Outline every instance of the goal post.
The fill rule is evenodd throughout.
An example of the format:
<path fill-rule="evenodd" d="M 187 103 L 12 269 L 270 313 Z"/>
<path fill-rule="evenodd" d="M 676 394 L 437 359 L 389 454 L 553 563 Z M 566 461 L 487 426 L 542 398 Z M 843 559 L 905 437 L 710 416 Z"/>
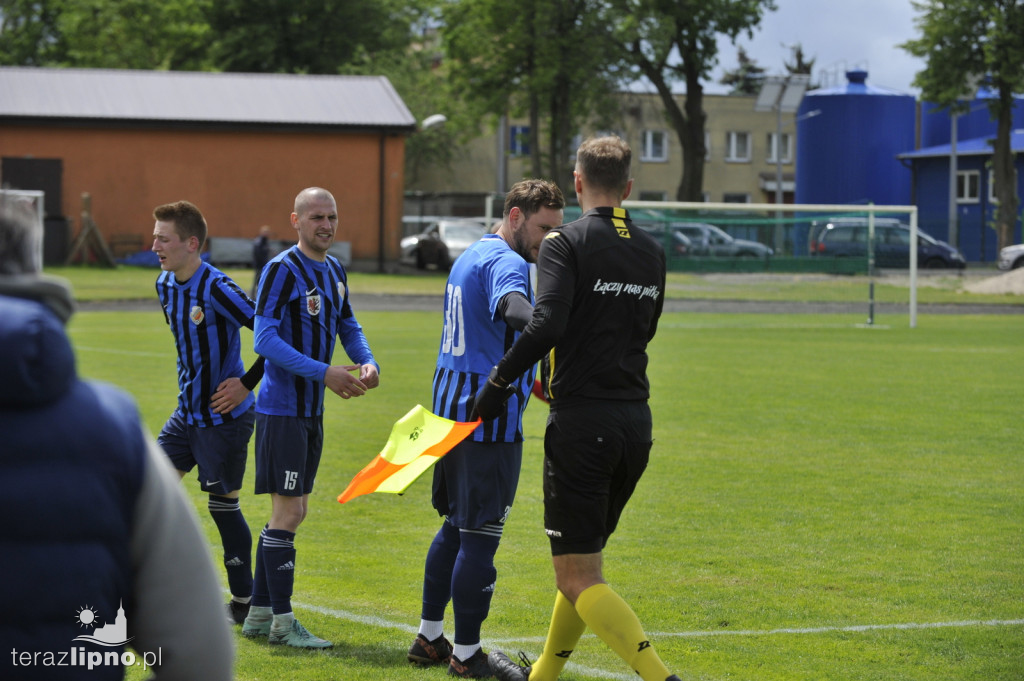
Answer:
<path fill-rule="evenodd" d="M 867 217 L 871 236 L 869 240 L 868 275 L 874 277 L 874 226 L 876 216 L 907 215 L 910 229 L 909 260 L 909 324 L 915 329 L 917 321 L 918 208 L 910 205 L 842 204 L 789 204 L 646 201 L 626 200 L 621 206 L 631 211 L 634 222 L 641 221 L 645 213 L 652 220 L 669 224 L 676 222 L 704 222 L 724 228 L 729 233 L 739 225 L 746 225 L 752 232 L 758 228 L 788 231 L 795 254 L 798 250 L 798 224 L 807 223 L 808 219 L 823 219 L 855 215 Z"/>

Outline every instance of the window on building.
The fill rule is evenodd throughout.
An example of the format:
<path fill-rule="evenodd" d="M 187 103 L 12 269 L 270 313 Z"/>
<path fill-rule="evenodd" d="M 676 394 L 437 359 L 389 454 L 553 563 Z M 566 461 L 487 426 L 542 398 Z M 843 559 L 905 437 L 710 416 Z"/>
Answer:
<path fill-rule="evenodd" d="M 530 126 L 516 126 L 514 125 L 509 127 L 510 138 L 509 141 L 509 152 L 510 156 L 515 157 L 529 156 L 531 152 L 529 142 Z"/>
<path fill-rule="evenodd" d="M 639 192 L 638 200 L 643 201 L 667 201 L 667 192 L 649 190 Z"/>
<path fill-rule="evenodd" d="M 781 139 L 778 134 L 770 131 L 767 135 L 767 147 L 768 153 L 767 162 L 771 163 L 775 163 L 779 162 L 788 164 L 792 162 L 792 135 L 788 133 L 782 133 Z"/>
<path fill-rule="evenodd" d="M 723 203 L 750 203 L 750 193 L 730 193 L 728 192 L 723 195 Z"/>
<path fill-rule="evenodd" d="M 726 133 L 726 153 L 725 160 L 728 162 L 750 162 L 750 133 L 730 131 Z"/>
<path fill-rule="evenodd" d="M 704 161 L 711 161 L 711 150 L 712 146 L 711 141 L 711 134 L 705 130 L 704 137 L 704 142 L 705 150 Z"/>
<path fill-rule="evenodd" d="M 957 176 L 957 203 L 978 203 L 980 194 L 980 175 L 979 171 L 973 170 L 971 171 L 958 171 Z"/>
<path fill-rule="evenodd" d="M 641 161 L 646 162 L 664 162 L 668 160 L 668 137 L 664 130 L 645 130 L 643 134 L 643 149 Z"/>

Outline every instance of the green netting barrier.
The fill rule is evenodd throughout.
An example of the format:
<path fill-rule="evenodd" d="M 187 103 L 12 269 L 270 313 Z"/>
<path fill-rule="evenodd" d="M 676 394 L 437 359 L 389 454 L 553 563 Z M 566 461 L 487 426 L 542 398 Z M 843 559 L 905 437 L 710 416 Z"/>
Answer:
<path fill-rule="evenodd" d="M 686 257 L 669 257 L 667 263 L 668 271 L 704 273 L 730 272 L 745 273 L 817 273 L 840 274 L 868 274 L 867 258 L 807 256 L 803 257 L 774 256 L 769 258 L 751 258 L 688 256 Z"/>

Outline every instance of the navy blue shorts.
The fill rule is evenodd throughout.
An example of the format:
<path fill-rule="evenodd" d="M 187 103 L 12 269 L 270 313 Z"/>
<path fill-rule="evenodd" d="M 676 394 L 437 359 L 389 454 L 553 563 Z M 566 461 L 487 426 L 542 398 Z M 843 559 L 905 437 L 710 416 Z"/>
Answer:
<path fill-rule="evenodd" d="M 255 494 L 274 493 L 286 496 L 302 496 L 312 492 L 322 452 L 323 440 L 322 416 L 308 417 L 298 417 L 257 414 L 255 446 L 256 469 Z"/>
<path fill-rule="evenodd" d="M 432 502 L 435 509 L 453 525 L 461 529 L 477 529 L 488 523 L 503 523 L 513 503 L 518 483 L 522 458 L 522 443 L 484 442 L 463 440 L 436 463 L 434 469 Z"/>
<path fill-rule="evenodd" d="M 253 432 L 255 414 L 252 408 L 239 417 L 215 426 L 202 427 L 188 424 L 181 410 L 176 410 L 167 421 L 157 439 L 176 469 L 187 473 L 198 465 L 198 475 L 202 491 L 221 496 L 241 489 L 246 467 L 249 441 Z"/>
<path fill-rule="evenodd" d="M 650 409 L 646 402 L 589 401 L 551 410 L 545 434 L 544 489 L 544 520 L 553 555 L 598 553 L 603 550 L 647 465 L 652 444 L 652 422 Z"/>

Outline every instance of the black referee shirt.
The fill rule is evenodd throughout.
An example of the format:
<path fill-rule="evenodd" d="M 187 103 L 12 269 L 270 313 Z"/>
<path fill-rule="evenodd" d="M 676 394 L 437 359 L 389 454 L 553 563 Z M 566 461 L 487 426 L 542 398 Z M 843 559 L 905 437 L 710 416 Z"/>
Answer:
<path fill-rule="evenodd" d="M 551 231 L 542 242 L 538 258 L 537 304 L 569 305 L 567 329 L 551 353 L 551 397 L 557 401 L 574 399 L 647 400 L 649 395 L 647 344 L 653 338 L 663 306 L 666 276 L 666 262 L 662 246 L 647 233 L 633 225 L 626 210 L 618 207 L 602 207 L 587 211 L 578 220 Z"/>

